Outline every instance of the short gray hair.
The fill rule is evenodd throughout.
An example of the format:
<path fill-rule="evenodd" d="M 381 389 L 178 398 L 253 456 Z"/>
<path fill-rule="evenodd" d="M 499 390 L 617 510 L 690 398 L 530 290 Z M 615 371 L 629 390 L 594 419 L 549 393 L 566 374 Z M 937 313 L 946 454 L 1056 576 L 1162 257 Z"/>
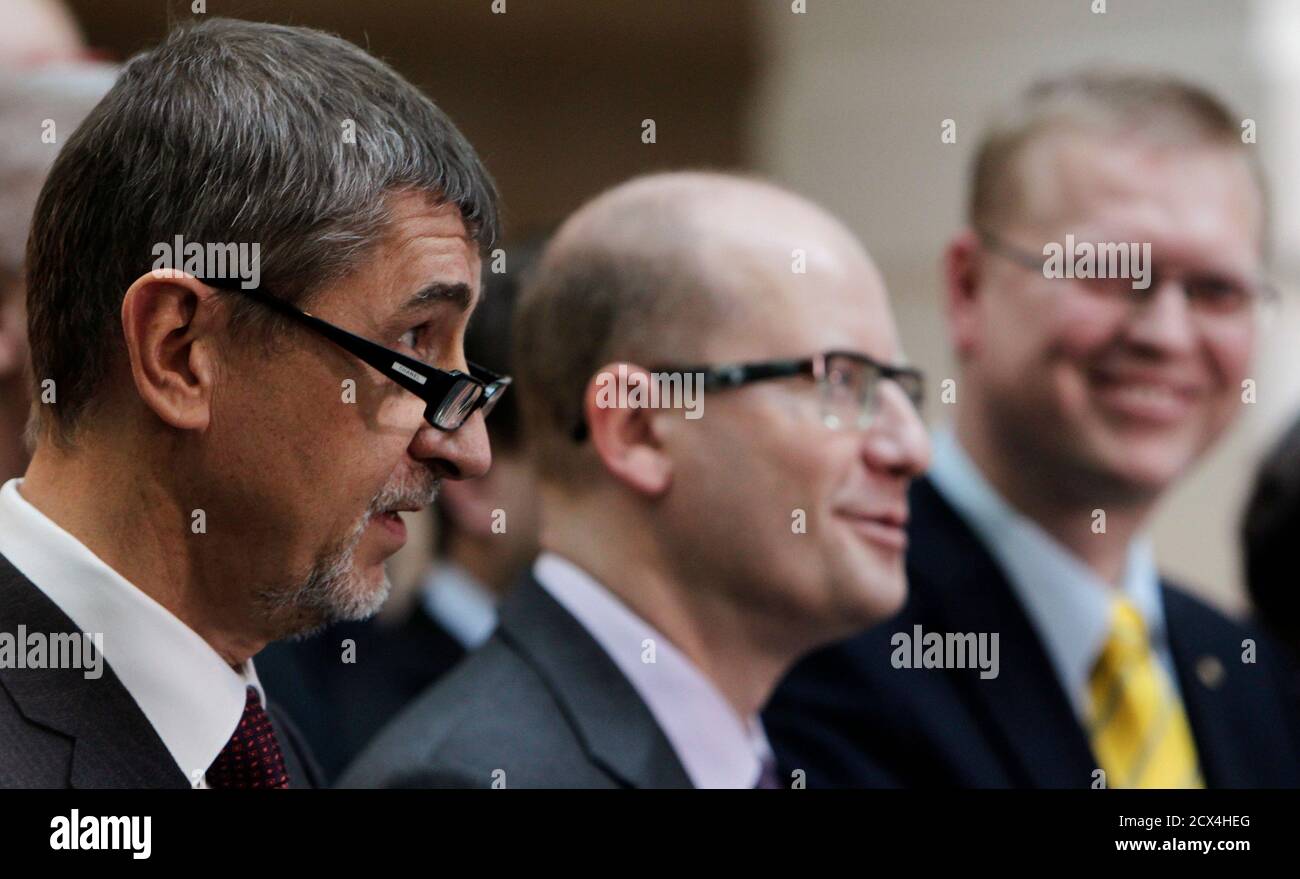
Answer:
<path fill-rule="evenodd" d="M 388 230 L 390 195 L 404 191 L 425 193 L 436 203 L 457 205 L 469 231 L 483 249 L 497 237 L 497 190 L 472 147 L 438 107 L 388 66 L 341 38 L 312 29 L 214 18 L 176 29 L 160 45 L 129 60 L 116 84 L 62 149 L 39 198 L 28 253 L 28 310 L 34 381 L 55 380 L 58 405 L 40 407 L 43 432 L 65 442 L 92 404 L 121 346 L 120 305 L 128 286 L 151 268 L 153 244 L 172 241 L 258 243 L 262 285 L 291 302 L 304 302 L 323 285 L 344 277 L 361 264 Z M 279 323 L 234 297 L 234 320 L 271 329 Z"/>

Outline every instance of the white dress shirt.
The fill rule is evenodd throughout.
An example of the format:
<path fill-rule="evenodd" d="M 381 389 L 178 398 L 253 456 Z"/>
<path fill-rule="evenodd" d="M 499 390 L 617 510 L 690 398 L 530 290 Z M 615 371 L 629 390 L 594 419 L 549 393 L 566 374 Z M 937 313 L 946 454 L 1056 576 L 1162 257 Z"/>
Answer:
<path fill-rule="evenodd" d="M 461 566 L 450 562 L 439 562 L 427 576 L 421 586 L 421 599 L 424 611 L 445 629 L 466 651 L 471 651 L 484 644 L 497 626 L 497 606 L 492 594 Z"/>
<path fill-rule="evenodd" d="M 645 702 L 696 788 L 754 788 L 765 768 L 773 766 L 772 751 L 758 716 L 741 719 L 709 679 L 673 644 L 584 571 L 558 554 L 545 552 L 536 560 L 533 572 L 537 580 L 599 643 Z M 646 641 L 653 642 L 653 662 L 644 661 Z"/>
<path fill-rule="evenodd" d="M 1089 679 L 1110 634 L 1112 601 L 1121 595 L 1133 603 L 1146 623 L 1155 655 L 1166 671 L 1175 691 L 1179 693 L 1176 671 L 1168 645 L 1159 578 L 1150 541 L 1142 536 L 1130 544 L 1118 590 L 1105 582 L 1087 564 L 1031 520 L 1012 508 L 990 485 L 950 431 L 942 430 L 934 435 L 932 464 L 928 476 L 939 492 L 978 536 L 1006 574 L 1008 581 L 1044 646 L 1058 679 L 1070 699 L 1077 717 L 1086 724 L 1089 706 Z"/>
<path fill-rule="evenodd" d="M 147 718 L 185 776 L 197 787 L 206 787 L 205 772 L 229 740 L 244 712 L 247 686 L 255 686 L 264 706 L 267 701 L 250 659 L 237 673 L 207 642 L 157 602 L 122 577 L 74 537 L 33 506 L 19 493 L 21 479 L 11 479 L 0 488 L 0 554 L 60 608 L 83 633 L 103 633 L 103 657 Z"/>

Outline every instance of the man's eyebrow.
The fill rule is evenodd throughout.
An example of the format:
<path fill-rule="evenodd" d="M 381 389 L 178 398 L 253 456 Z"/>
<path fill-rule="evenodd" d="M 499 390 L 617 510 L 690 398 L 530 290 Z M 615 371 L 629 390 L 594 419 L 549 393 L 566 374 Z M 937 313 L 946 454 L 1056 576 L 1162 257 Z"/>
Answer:
<path fill-rule="evenodd" d="M 457 307 L 461 311 L 468 310 L 473 298 L 472 289 L 465 283 L 448 283 L 436 282 L 425 287 L 406 300 L 399 308 L 399 313 L 408 313 L 422 308 L 431 303 L 444 302 L 449 302 Z"/>

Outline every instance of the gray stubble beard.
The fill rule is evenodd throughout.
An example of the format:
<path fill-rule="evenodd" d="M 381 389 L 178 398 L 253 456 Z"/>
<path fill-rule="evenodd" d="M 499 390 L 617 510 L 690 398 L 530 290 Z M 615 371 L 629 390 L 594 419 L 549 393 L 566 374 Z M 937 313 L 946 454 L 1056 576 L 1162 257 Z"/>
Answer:
<path fill-rule="evenodd" d="M 366 589 L 355 566 L 356 551 L 373 518 L 384 510 L 399 505 L 429 506 L 436 496 L 440 481 L 431 475 L 412 488 L 409 480 L 387 487 L 378 495 L 350 533 L 318 558 L 305 577 L 294 586 L 268 589 L 257 595 L 259 606 L 283 637 L 305 638 L 336 622 L 362 620 L 373 616 L 389 597 L 392 584 L 385 569 L 380 586 Z"/>

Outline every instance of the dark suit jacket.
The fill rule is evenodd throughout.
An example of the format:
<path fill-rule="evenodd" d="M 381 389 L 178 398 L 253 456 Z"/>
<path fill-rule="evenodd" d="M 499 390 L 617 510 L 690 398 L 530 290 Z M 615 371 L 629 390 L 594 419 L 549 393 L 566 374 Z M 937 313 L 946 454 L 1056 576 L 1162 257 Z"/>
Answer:
<path fill-rule="evenodd" d="M 105 660 L 102 677 L 88 681 L 82 669 L 0 668 L 0 788 L 190 788 L 191 782 L 181 770 L 144 714 Z M 0 555 L 0 631 L 16 635 L 20 624 L 28 633 L 65 634 L 80 632 L 72 621 L 43 593 Z M 292 787 L 315 787 L 320 780 L 299 735 L 272 704 L 267 707 L 284 756 Z"/>
<path fill-rule="evenodd" d="M 1097 761 L 1040 641 L 1000 567 L 973 532 L 927 480 L 919 480 L 912 489 L 908 555 L 909 599 L 899 616 L 856 637 L 817 652 L 796 667 L 778 689 L 764 716 L 782 766 L 805 769 L 809 786 L 1089 787 Z M 1287 661 L 1266 641 L 1178 589 L 1162 584 L 1169 643 L 1207 786 L 1217 787 L 1300 787 L 1300 724 Z M 1000 674 L 994 679 L 980 680 L 978 669 L 895 669 L 891 664 L 891 635 L 920 624 L 925 632 L 999 632 Z M 1244 665 L 1242 641 L 1251 637 L 1258 646 L 1257 663 Z"/>
<path fill-rule="evenodd" d="M 322 770 L 327 783 L 332 783 L 388 721 L 466 656 L 463 646 L 418 604 L 394 626 L 376 619 L 338 624 L 302 641 L 282 641 L 271 644 L 254 658 L 258 676 L 269 695 L 288 714 L 305 737 Z M 343 640 L 353 641 L 354 661 L 343 663 Z"/>
<path fill-rule="evenodd" d="M 628 680 L 584 628 L 531 577 L 520 583 L 503 605 L 498 630 L 486 644 L 425 693 L 377 737 L 339 782 L 341 787 L 434 787 L 487 788 L 500 779 L 507 788 L 690 788 L 689 778 L 657 723 Z"/>

